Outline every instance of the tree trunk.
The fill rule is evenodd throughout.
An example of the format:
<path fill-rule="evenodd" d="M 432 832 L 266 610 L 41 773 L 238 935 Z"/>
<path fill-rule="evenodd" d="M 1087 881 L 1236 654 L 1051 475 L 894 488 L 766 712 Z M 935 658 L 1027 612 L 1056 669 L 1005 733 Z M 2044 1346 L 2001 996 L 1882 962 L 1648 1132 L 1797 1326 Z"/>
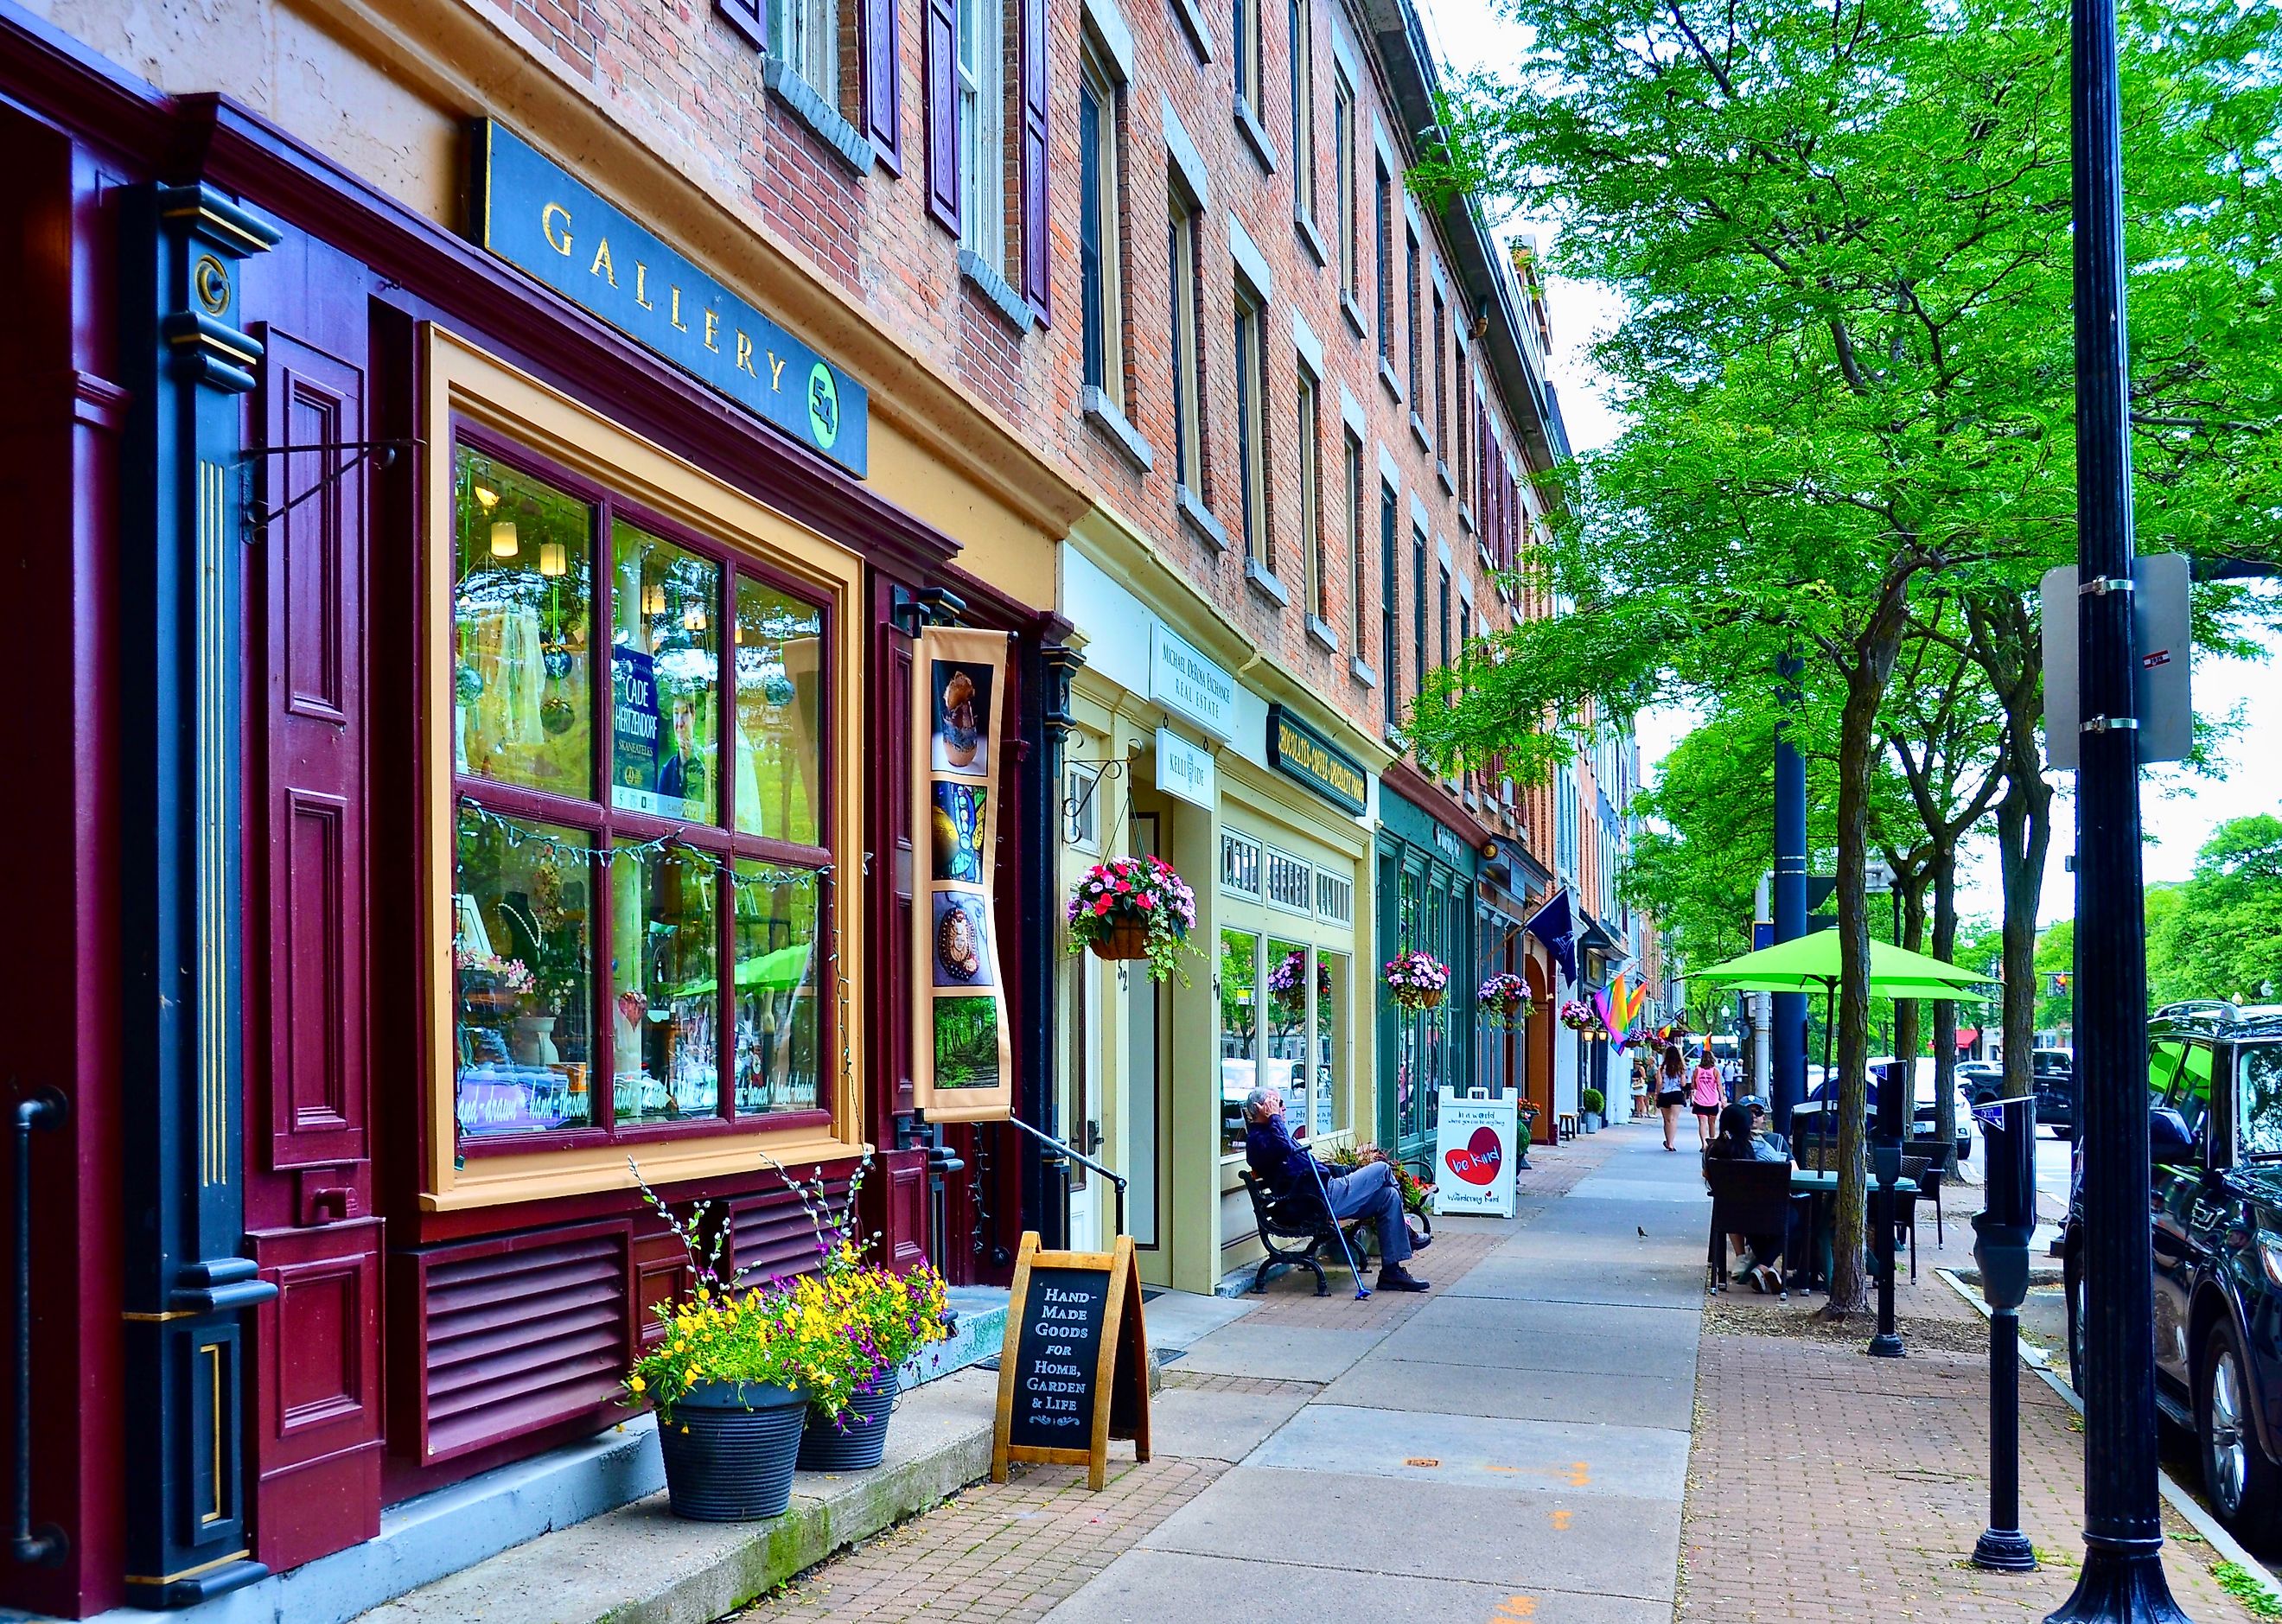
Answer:
<path fill-rule="evenodd" d="M 2007 697 L 2006 789 L 1997 808 L 2003 910 L 2002 1019 L 2005 1097 L 2018 1097 L 2032 1092 L 2031 1065 L 2037 983 L 2034 960 L 2038 922 L 2051 831 L 2051 789 L 2042 778 L 2037 711 Z"/>
<path fill-rule="evenodd" d="M 1860 658 L 1847 672 L 1847 693 L 1839 740 L 1836 874 L 1837 928 L 1841 944 L 1836 1063 L 1839 1078 L 1839 1179 L 1833 1228 L 1831 1282 L 1825 1314 L 1835 1318 L 1867 1309 L 1868 1277 L 1864 1265 L 1864 1241 L 1867 1232 L 1866 1146 L 1867 1068 L 1869 1042 L 1869 937 L 1865 874 L 1871 772 L 1878 744 L 1875 723 L 1899 644 L 1900 591 L 1890 588 L 1890 596 L 1857 646 Z"/>

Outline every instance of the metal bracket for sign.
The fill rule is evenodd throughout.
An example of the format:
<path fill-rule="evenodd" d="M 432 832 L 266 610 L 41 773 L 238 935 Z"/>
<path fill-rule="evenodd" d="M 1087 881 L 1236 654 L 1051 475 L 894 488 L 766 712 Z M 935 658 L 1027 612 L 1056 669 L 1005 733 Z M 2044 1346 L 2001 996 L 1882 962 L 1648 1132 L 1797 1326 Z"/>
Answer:
<path fill-rule="evenodd" d="M 2078 596 L 2101 596 L 2110 593 L 2136 594 L 2136 582 L 2131 579 L 2102 576 L 2094 578 L 2081 584 L 2078 588 Z"/>
<path fill-rule="evenodd" d="M 248 546 L 273 522 L 328 488 L 369 460 L 376 470 L 392 466 L 399 451 L 415 447 L 423 443 L 415 437 L 373 440 L 283 445 L 253 447 L 239 453 L 241 461 L 249 463 L 261 458 L 291 455 L 355 453 L 348 461 L 329 470 L 307 489 L 266 511 L 257 512 L 248 507 L 242 518 Z"/>
<path fill-rule="evenodd" d="M 916 640 L 921 630 L 929 626 L 956 626 L 967 609 L 965 600 L 944 587 L 928 587 L 912 590 L 899 587 L 894 590 L 889 622 L 907 637 Z"/>
<path fill-rule="evenodd" d="M 2080 732 L 2085 734 L 2100 734 L 2114 731 L 2137 731 L 2140 727 L 2139 719 L 2132 717 L 2101 717 L 2089 718 L 2081 724 Z"/>
<path fill-rule="evenodd" d="M 1066 820 L 1074 823 L 1083 812 L 1099 789 L 1102 781 L 1125 773 L 1128 764 L 1124 759 L 1093 761 L 1066 758 L 1064 766 L 1090 767 L 1097 769 L 1082 794 L 1065 794 L 1064 809 Z"/>

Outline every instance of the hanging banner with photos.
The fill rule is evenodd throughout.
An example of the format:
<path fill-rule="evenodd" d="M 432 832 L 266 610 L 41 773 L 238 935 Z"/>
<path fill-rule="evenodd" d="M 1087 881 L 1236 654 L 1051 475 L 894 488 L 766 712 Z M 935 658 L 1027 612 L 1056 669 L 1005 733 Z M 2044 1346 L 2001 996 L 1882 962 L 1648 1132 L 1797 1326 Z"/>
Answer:
<path fill-rule="evenodd" d="M 912 1076 L 916 1105 L 935 1122 L 1003 1120 L 1011 1114 L 1013 1083 L 1009 1031 L 993 905 L 997 786 L 1011 638 L 1001 632 L 929 627 L 920 634 L 914 670 L 914 829 L 928 832 L 920 840 L 925 878 L 914 904 Z"/>

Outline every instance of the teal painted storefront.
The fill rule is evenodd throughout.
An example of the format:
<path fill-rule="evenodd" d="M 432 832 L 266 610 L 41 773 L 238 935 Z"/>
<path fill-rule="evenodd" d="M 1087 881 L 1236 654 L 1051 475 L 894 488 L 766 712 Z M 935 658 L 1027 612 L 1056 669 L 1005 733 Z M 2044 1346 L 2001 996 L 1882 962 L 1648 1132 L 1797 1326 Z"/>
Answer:
<path fill-rule="evenodd" d="M 1475 1012 L 1474 915 L 1478 854 L 1459 835 L 1396 794 L 1381 795 L 1374 890 L 1381 964 L 1404 950 L 1422 948 L 1451 967 L 1449 991 L 1440 1007 L 1429 1011 L 1407 1012 L 1395 1006 L 1380 980 L 1377 984 L 1378 1019 L 1378 1140 L 1408 1163 L 1422 1168 L 1432 1158 L 1440 1087 L 1463 1090 L 1471 1084 Z"/>

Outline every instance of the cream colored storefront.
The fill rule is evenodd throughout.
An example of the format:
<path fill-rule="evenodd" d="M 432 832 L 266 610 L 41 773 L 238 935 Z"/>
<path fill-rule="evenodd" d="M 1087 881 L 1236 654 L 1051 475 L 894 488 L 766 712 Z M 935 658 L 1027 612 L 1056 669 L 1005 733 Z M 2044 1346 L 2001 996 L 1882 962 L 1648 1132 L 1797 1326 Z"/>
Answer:
<path fill-rule="evenodd" d="M 1060 890 L 1065 897 L 1090 865 L 1110 856 L 1153 852 L 1168 860 L 1195 890 L 1198 913 L 1186 982 L 1151 983 L 1143 966 L 1071 954 L 1062 961 L 1060 1118 L 1078 1144 L 1129 1178 L 1125 1216 L 1148 1282 L 1202 1293 L 1259 1254 L 1250 1207 L 1236 1175 L 1243 1164 L 1241 1100 L 1257 1081 L 1285 1091 L 1290 1120 L 1329 1147 L 1369 1135 L 1375 1071 L 1369 865 L 1377 776 L 1385 752 L 1342 724 L 1129 536 L 1106 525 L 1083 527 L 1063 553 L 1063 610 L 1077 627 L 1086 663 L 1074 678 L 1064 773 Z M 1107 1182 L 1093 1175 L 1073 1187 L 1071 1244 L 1103 1244 L 1114 1229 L 1116 1202 Z M 1318 782 L 1270 741 L 1304 741 L 1331 781 Z"/>

